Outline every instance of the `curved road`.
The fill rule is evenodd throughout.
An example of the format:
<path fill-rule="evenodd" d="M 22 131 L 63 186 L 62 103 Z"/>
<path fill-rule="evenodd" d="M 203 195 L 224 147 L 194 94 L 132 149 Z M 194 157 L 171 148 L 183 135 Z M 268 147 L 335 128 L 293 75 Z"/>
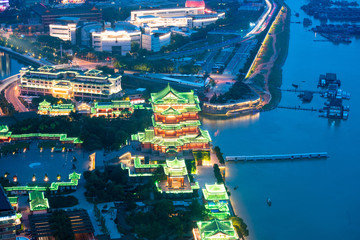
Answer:
<path fill-rule="evenodd" d="M 12 103 L 16 111 L 21 112 L 27 112 L 29 111 L 23 104 L 19 99 L 20 93 L 19 88 L 16 82 L 13 82 L 9 87 L 5 89 L 5 97 L 9 103 Z"/>

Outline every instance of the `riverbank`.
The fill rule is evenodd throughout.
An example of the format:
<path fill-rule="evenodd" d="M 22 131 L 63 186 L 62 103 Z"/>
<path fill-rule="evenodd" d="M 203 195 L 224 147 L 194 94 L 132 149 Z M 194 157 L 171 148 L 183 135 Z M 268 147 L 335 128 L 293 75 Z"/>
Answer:
<path fill-rule="evenodd" d="M 0 46 L 0 51 L 4 52 L 9 54 L 16 59 L 22 61 L 22 62 L 31 64 L 35 66 L 35 67 L 39 67 L 43 65 L 45 65 L 45 63 L 41 62 L 41 61 L 29 56 L 24 55 L 15 51 L 10 48 L 4 47 L 5 46 Z M 50 65 L 52 65 L 51 63 Z"/>
<path fill-rule="evenodd" d="M 261 47 L 258 52 L 253 64 L 249 70 L 247 77 L 246 83 L 250 85 L 262 98 L 263 110 L 270 110 L 276 108 L 281 99 L 281 93 L 279 89 L 282 83 L 282 67 L 286 59 L 288 50 L 290 29 L 290 17 L 291 13 L 290 10 L 286 4 L 284 4 L 278 13 L 265 38 Z"/>

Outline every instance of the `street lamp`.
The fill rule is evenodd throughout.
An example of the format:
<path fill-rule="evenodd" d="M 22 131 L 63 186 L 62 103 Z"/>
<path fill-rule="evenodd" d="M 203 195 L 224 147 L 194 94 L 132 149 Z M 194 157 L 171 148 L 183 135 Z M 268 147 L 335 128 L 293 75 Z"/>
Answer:
<path fill-rule="evenodd" d="M 16 175 L 13 176 L 13 181 L 16 182 L 18 181 L 18 179 Z"/>
<path fill-rule="evenodd" d="M 59 173 L 57 176 L 57 180 L 60 181 L 61 179 L 61 175 Z"/>
<path fill-rule="evenodd" d="M 36 181 L 36 177 L 35 174 L 33 174 L 32 179 L 33 183 L 34 182 Z"/>
<path fill-rule="evenodd" d="M 46 174 L 45 173 L 44 181 L 47 182 L 49 181 L 48 175 Z"/>

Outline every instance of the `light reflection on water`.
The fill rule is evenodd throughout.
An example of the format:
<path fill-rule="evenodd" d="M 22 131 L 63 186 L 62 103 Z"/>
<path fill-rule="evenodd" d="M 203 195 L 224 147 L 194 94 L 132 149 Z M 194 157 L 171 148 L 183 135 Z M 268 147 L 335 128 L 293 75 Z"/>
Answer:
<path fill-rule="evenodd" d="M 258 111 L 258 113 L 247 115 L 239 116 L 231 118 L 222 118 L 204 115 L 201 119 L 202 123 L 215 129 L 220 129 L 224 128 L 233 127 L 243 126 L 245 127 L 250 125 L 258 121 L 260 117 L 260 113 Z"/>

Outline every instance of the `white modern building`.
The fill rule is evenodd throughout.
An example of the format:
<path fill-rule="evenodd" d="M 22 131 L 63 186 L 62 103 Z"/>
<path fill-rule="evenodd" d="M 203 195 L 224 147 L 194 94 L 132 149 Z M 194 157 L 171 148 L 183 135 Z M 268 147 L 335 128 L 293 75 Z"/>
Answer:
<path fill-rule="evenodd" d="M 171 31 L 161 30 L 153 30 L 147 29 L 143 35 L 142 33 L 142 42 L 141 47 L 146 50 L 156 52 L 160 51 L 162 47 L 167 46 L 170 44 L 171 40 Z"/>
<path fill-rule="evenodd" d="M 57 37 L 65 41 L 69 41 L 73 44 L 76 44 L 76 31 L 80 18 L 72 17 L 62 17 L 57 19 L 56 23 L 52 24 L 49 25 L 50 31 L 50 36 Z"/>
<path fill-rule="evenodd" d="M 185 27 L 192 28 L 192 17 L 188 16 L 172 17 L 162 17 L 156 16 L 149 15 L 145 16 L 141 16 L 137 17 L 135 21 L 133 21 L 133 24 L 143 27 L 146 26 L 154 28 L 159 27 L 166 27 L 170 26 L 181 27 Z"/>
<path fill-rule="evenodd" d="M 105 28 L 97 28 L 92 29 L 90 25 L 89 27 L 84 27 L 80 34 L 88 35 L 85 33 L 91 33 L 91 45 L 95 51 L 103 51 L 116 53 L 120 53 L 121 55 L 125 55 L 131 51 L 131 43 L 134 42 L 141 43 L 141 31 L 137 26 L 133 25 L 128 22 L 116 22 L 112 29 L 110 24 L 105 23 Z"/>
<path fill-rule="evenodd" d="M 218 13 L 205 10 L 205 7 L 188 7 L 186 8 L 162 9 L 138 10 L 131 12 L 131 22 L 135 25 L 143 27 L 145 26 L 152 27 L 163 27 L 174 26 L 178 27 L 199 28 L 216 22 L 217 20 L 225 17 L 225 13 Z"/>
<path fill-rule="evenodd" d="M 105 29 L 104 31 L 94 32 L 92 34 L 92 46 L 95 51 L 103 51 L 115 53 L 118 53 L 124 56 L 131 51 L 131 43 L 136 42 L 140 43 L 141 37 L 141 31 L 137 30 L 138 31 L 131 31 L 111 29 Z"/>
<path fill-rule="evenodd" d="M 85 71 L 73 68 L 58 69 L 51 66 L 43 66 L 38 68 L 25 67 L 19 72 L 21 73 L 20 84 L 21 94 L 26 95 L 52 95 L 55 97 L 59 97 L 68 99 L 70 98 L 91 99 L 89 100 L 98 99 L 106 99 L 118 97 L 122 95 L 121 90 L 121 75 L 118 74 L 112 75 L 105 74 L 99 70 L 93 69 Z"/>
<path fill-rule="evenodd" d="M 204 8 L 202 7 L 189 7 L 191 8 L 186 8 L 158 9 L 153 9 L 139 10 L 131 11 L 131 21 L 136 21 L 138 17 L 145 16 L 151 16 L 167 18 L 176 17 L 181 17 L 185 16 L 192 15 L 204 14 Z"/>
<path fill-rule="evenodd" d="M 92 47 L 93 47 L 95 51 L 104 51 L 109 52 L 118 53 L 122 55 L 126 55 L 126 53 L 130 52 L 131 48 L 131 38 L 126 31 L 125 31 L 104 30 L 106 31 L 98 32 L 93 32 L 92 35 Z"/>

